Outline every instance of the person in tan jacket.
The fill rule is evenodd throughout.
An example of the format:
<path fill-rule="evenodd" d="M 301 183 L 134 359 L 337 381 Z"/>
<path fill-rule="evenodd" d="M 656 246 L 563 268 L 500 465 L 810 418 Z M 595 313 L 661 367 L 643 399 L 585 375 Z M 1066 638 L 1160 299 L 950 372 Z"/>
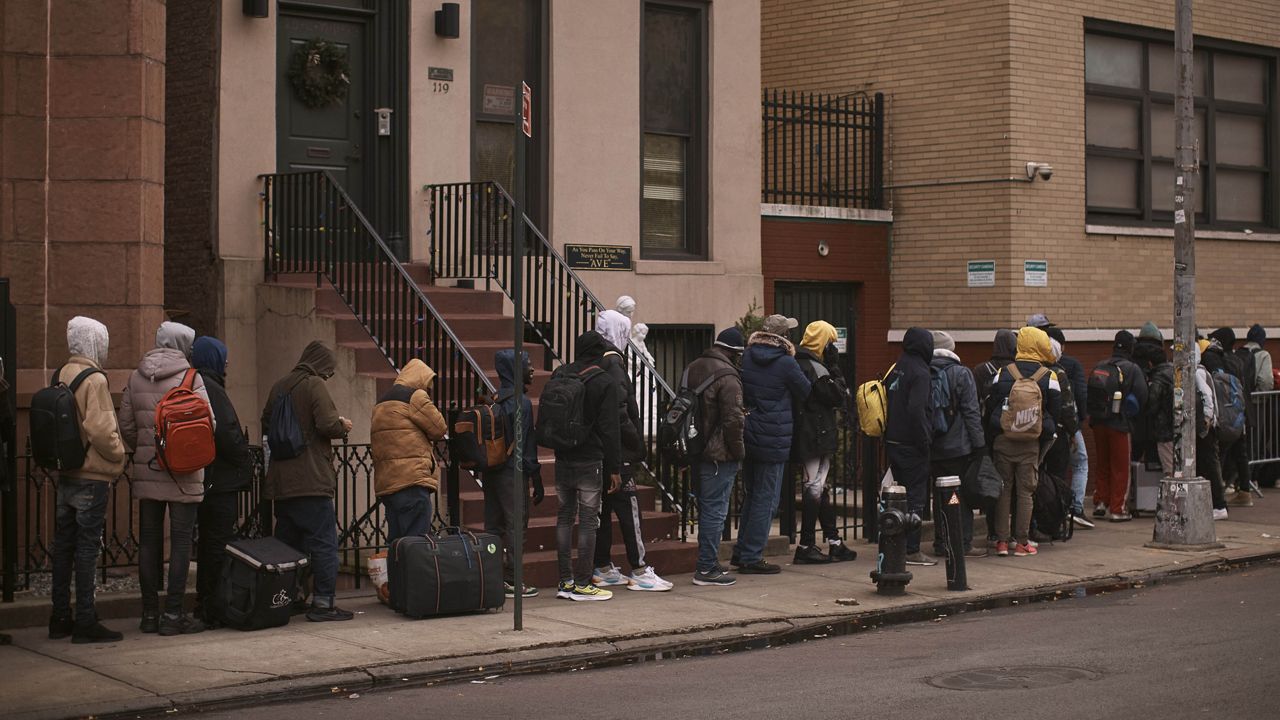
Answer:
<path fill-rule="evenodd" d="M 120 429 L 125 444 L 134 450 L 134 463 L 130 479 L 132 495 L 139 500 L 140 535 L 139 570 L 143 610 L 140 628 L 144 633 L 157 632 L 162 635 L 193 634 L 206 629 L 200 620 L 187 615 L 183 605 L 186 589 L 194 528 L 200 503 L 204 495 L 203 470 L 176 475 L 159 467 L 156 461 L 155 424 L 156 407 L 167 393 L 182 384 L 188 372 L 193 373 L 193 391 L 208 404 L 208 395 L 203 380 L 191 367 L 189 357 L 195 337 L 193 328 L 174 322 L 163 322 L 156 331 L 156 346 L 145 354 L 130 378 L 122 396 L 120 412 Z M 164 557 L 164 531 L 166 511 L 169 519 L 170 552 L 165 607 L 160 615 L 159 594 Z"/>
<path fill-rule="evenodd" d="M 440 469 L 434 453 L 433 443 L 444 438 L 448 426 L 428 393 L 437 373 L 420 360 L 414 358 L 406 364 L 392 387 L 379 401 L 372 413 L 371 431 L 375 492 L 386 511 L 389 526 L 388 544 L 401 537 L 424 534 L 429 530 L 433 514 L 433 495 L 438 488 Z"/>
<path fill-rule="evenodd" d="M 55 382 L 69 384 L 85 370 L 95 370 L 76 388 L 75 401 L 81 415 L 80 426 L 87 449 L 84 464 L 77 470 L 59 472 L 57 483 L 52 578 L 52 611 L 48 635 L 50 639 L 61 639 L 71 636 L 74 643 L 112 642 L 122 640 L 122 634 L 108 629 L 99 622 L 95 610 L 95 570 L 102 547 L 102 535 L 112 483 L 124 469 L 126 456 L 106 375 L 101 370 L 107 359 L 109 335 L 106 325 L 87 317 L 75 316 L 67 324 L 67 341 L 70 357 L 56 375 Z M 74 569 L 76 597 L 74 615 L 70 601 L 70 586 Z"/>

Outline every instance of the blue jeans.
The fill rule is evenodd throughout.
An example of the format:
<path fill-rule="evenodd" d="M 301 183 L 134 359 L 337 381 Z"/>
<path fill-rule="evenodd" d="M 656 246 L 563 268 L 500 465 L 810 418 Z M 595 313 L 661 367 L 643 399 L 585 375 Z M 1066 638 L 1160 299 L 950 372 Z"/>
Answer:
<path fill-rule="evenodd" d="M 53 543 L 52 596 L 53 614 L 60 617 L 69 617 L 72 613 L 70 602 L 70 583 L 74 571 L 76 591 L 75 622 L 80 625 L 92 625 L 97 619 L 94 605 L 95 595 L 95 572 L 102 545 L 103 531 L 111 483 L 93 480 L 59 479 L 56 486 L 55 534 Z"/>
<path fill-rule="evenodd" d="M 387 541 L 389 545 L 399 538 L 407 536 L 421 536 L 429 533 L 433 516 L 433 493 L 424 486 L 414 485 L 386 495 L 380 496 L 379 501 L 384 505 L 389 529 Z"/>
<path fill-rule="evenodd" d="M 740 465 L 738 461 L 719 462 L 701 462 L 698 467 L 700 482 L 697 497 L 699 518 L 698 523 L 699 550 L 697 562 L 697 571 L 706 573 L 717 567 L 721 534 L 724 527 L 735 479 Z"/>
<path fill-rule="evenodd" d="M 1083 515 L 1084 500 L 1088 479 L 1088 455 L 1082 431 L 1078 429 L 1075 433 L 1072 448 L 1072 460 L 1071 464 L 1072 480 L 1072 510 Z"/>
<path fill-rule="evenodd" d="M 778 507 L 781 485 L 786 463 L 767 463 L 749 460 L 743 464 L 743 477 L 747 492 L 741 511 L 740 527 L 735 552 L 742 564 L 750 565 L 761 561 L 772 523 L 773 513 Z"/>
<path fill-rule="evenodd" d="M 332 602 L 336 589 L 336 583 L 339 564 L 336 525 L 336 512 L 333 499 L 326 496 L 311 496 L 276 500 L 274 504 L 276 524 L 274 536 L 289 546 L 310 555 L 310 565 L 314 586 L 314 600 L 326 599 Z"/>

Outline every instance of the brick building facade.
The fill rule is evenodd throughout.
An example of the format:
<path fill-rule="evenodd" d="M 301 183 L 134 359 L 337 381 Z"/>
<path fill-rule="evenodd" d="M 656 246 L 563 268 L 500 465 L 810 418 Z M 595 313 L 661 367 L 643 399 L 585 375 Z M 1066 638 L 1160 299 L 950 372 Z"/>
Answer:
<path fill-rule="evenodd" d="M 1137 77 L 1167 67 L 1161 51 L 1172 38 L 1172 3 L 1152 0 L 1110 4 L 1095 0 L 921 0 L 849 2 L 834 0 L 764 0 L 762 7 L 762 85 L 834 92 L 883 92 L 887 98 L 887 175 L 889 206 L 893 213 L 891 341 L 911 324 L 955 329 L 960 339 L 987 344 L 994 328 L 1020 324 L 1030 312 L 1042 311 L 1068 329 L 1069 340 L 1092 342 L 1106 341 L 1117 328 L 1136 328 L 1149 319 L 1168 329 L 1172 323 L 1172 225 L 1163 215 L 1160 152 L 1149 149 L 1163 140 L 1147 116 L 1162 109 L 1158 75 Z M 1222 206 L 1198 229 L 1198 325 L 1280 325 L 1273 286 L 1280 259 L 1277 183 L 1269 179 L 1280 143 L 1275 106 L 1256 119 L 1261 147 L 1250 163 L 1259 173 L 1216 167 L 1219 203 L 1230 203 L 1240 180 L 1258 180 L 1261 215 L 1253 218 Z M 1217 106 L 1215 123 L 1225 129 L 1201 148 L 1203 163 L 1251 150 L 1226 148 L 1228 120 L 1246 119 L 1247 106 L 1231 102 L 1234 60 L 1259 63 L 1262 102 L 1278 97 L 1276 51 L 1280 46 L 1280 5 L 1249 0 L 1196 2 L 1197 44 L 1215 57 L 1216 83 L 1199 105 Z M 1134 158 L 1105 147 L 1105 126 L 1086 131 L 1087 98 L 1135 97 Z M 1107 215 L 1094 207 L 1110 183 L 1103 171 L 1109 162 L 1138 167 L 1135 213 L 1150 205 L 1148 220 Z M 1105 88 L 1117 59 L 1099 42 L 1086 62 L 1086 37 L 1102 34 L 1126 44 L 1144 42 L 1151 58 L 1136 67 L 1133 89 Z M 997 273 L 994 287 L 968 287 L 967 262 L 992 259 Z M 1024 261 L 1047 261 L 1047 287 L 1024 285 Z M 1027 179 L 1027 162 L 1052 165 L 1052 180 Z M 1102 101 L 1090 113 L 1105 120 Z M 1087 193 L 1086 165 L 1095 169 Z"/>

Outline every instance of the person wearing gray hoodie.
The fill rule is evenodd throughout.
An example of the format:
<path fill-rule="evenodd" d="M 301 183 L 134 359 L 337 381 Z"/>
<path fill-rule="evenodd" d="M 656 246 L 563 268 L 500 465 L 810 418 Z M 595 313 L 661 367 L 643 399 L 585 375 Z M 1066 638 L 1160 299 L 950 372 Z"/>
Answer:
<path fill-rule="evenodd" d="M 156 331 L 156 346 L 145 354 L 123 390 L 120 412 L 120 429 L 124 443 L 134 451 L 134 462 L 130 480 L 132 494 L 139 500 L 140 536 L 139 567 L 143 612 L 140 628 L 144 633 L 157 632 L 162 635 L 193 634 L 206 629 L 199 619 L 187 615 L 184 605 L 194 526 L 204 491 L 203 470 L 185 474 L 175 474 L 158 466 L 156 459 L 155 424 L 156 407 L 168 392 L 182 384 L 188 375 L 192 376 L 192 390 L 207 404 L 209 400 L 203 379 L 190 365 L 189 357 L 196 333 L 192 328 L 173 322 L 163 322 Z M 164 528 L 166 511 L 169 517 L 170 559 L 164 610 L 160 615 L 159 592 L 164 555 Z"/>
<path fill-rule="evenodd" d="M 978 461 L 985 450 L 985 438 L 981 412 L 972 371 L 962 363 L 955 351 L 955 341 L 947 332 L 933 330 L 934 349 L 930 369 L 932 377 L 945 377 L 946 382 L 939 385 L 948 388 L 948 404 L 941 410 L 947 429 L 941 432 L 935 426 L 935 435 L 930 448 L 931 477 L 956 476 L 963 477 L 971 464 Z M 986 548 L 973 548 L 973 509 L 968 498 L 962 493 L 961 519 L 962 535 L 966 557 L 982 557 L 987 555 Z M 935 535 L 934 555 L 945 556 L 945 537 Z"/>
<path fill-rule="evenodd" d="M 113 482 L 125 467 L 126 452 L 119 433 L 118 422 L 106 374 L 102 371 L 107 359 L 109 336 L 106 326 L 91 318 L 75 316 L 67 324 L 67 341 L 70 357 L 54 375 L 54 382 L 71 386 L 76 378 L 84 374 L 84 379 L 75 387 L 74 396 L 79 415 L 81 435 L 87 446 L 85 460 L 79 469 L 59 472 L 56 485 L 55 526 L 52 553 L 52 612 L 48 633 L 49 639 L 62 639 L 71 636 L 74 643 L 114 642 L 123 639 L 123 634 L 108 629 L 99 622 L 95 610 L 95 571 L 102 544 L 102 535 Z M 70 585 L 74 574 L 76 588 L 74 614 L 71 602 Z"/>

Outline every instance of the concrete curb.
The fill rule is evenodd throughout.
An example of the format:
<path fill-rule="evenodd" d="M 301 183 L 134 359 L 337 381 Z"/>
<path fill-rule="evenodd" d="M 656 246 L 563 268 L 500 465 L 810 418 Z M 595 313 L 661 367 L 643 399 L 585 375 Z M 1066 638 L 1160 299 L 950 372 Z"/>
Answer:
<path fill-rule="evenodd" d="M 601 638 L 592 642 L 553 643 L 510 651 L 370 665 L 191 692 L 98 705 L 86 705 L 37 711 L 19 716 L 25 720 L 94 716 L 103 719 L 156 716 L 180 712 L 219 710 L 282 701 L 478 680 L 496 676 L 522 675 L 628 664 L 666 657 L 713 654 L 838 635 L 1029 602 L 1058 600 L 1091 589 L 1134 587 L 1168 578 L 1280 559 L 1280 550 L 1253 552 L 1243 549 L 1206 557 L 1191 563 L 1173 563 L 1141 571 L 1104 574 L 954 600 L 925 600 L 892 608 L 811 615 L 797 615 L 683 629 L 677 634 L 653 633 Z"/>

